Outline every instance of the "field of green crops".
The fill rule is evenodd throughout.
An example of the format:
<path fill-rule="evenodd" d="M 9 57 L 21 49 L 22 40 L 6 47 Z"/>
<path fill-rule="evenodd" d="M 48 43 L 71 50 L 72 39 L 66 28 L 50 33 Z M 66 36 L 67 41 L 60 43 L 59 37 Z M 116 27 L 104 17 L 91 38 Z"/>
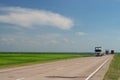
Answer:
<path fill-rule="evenodd" d="M 67 54 L 63 53 L 53 53 L 55 54 L 49 53 L 0 53 L 0 68 L 14 67 L 17 66 L 29 65 L 34 64 L 43 63 L 53 61 L 67 59 L 71 58 L 75 58 L 82 57 L 91 56 L 91 54 L 73 54 L 65 53 Z"/>
<path fill-rule="evenodd" d="M 120 80 L 120 54 L 115 54 L 115 55 L 110 65 L 109 69 L 104 78 L 104 80 Z"/>

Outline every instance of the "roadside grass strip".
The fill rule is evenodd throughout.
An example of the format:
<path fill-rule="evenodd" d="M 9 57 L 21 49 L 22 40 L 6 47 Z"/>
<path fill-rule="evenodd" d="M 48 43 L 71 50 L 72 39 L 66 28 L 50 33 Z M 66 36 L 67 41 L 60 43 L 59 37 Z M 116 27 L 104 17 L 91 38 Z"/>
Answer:
<path fill-rule="evenodd" d="M 120 54 L 115 54 L 113 59 L 107 72 L 104 78 L 104 80 L 120 80 Z"/>

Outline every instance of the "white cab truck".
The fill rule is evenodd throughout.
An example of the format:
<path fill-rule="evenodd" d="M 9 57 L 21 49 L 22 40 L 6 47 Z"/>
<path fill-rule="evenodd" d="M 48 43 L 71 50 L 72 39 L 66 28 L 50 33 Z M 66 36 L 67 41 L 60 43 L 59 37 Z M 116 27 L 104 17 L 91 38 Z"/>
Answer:
<path fill-rule="evenodd" d="M 96 56 L 103 56 L 104 54 L 102 48 L 103 47 L 95 47 L 95 50 Z"/>

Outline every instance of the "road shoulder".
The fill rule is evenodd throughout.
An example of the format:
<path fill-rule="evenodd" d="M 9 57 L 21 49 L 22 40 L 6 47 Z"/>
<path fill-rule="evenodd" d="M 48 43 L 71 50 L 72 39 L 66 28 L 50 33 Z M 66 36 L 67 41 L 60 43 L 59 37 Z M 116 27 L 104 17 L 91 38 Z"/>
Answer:
<path fill-rule="evenodd" d="M 109 68 L 109 66 L 112 60 L 113 56 L 110 55 L 108 56 L 112 56 L 111 57 L 107 63 L 94 75 L 90 80 L 103 80 L 104 76 Z"/>

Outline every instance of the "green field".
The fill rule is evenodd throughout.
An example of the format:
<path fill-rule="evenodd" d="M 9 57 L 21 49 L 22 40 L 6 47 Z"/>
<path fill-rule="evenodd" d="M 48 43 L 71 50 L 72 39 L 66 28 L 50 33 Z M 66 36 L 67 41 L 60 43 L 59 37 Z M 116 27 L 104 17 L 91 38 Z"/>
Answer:
<path fill-rule="evenodd" d="M 104 78 L 104 80 L 120 80 L 120 54 L 115 54 L 115 55 L 110 65 L 109 69 Z"/>
<path fill-rule="evenodd" d="M 0 53 L 0 68 L 5 68 L 19 66 L 28 65 L 42 63 L 53 61 L 61 60 L 66 59 L 73 58 L 84 57 L 91 56 L 91 54 L 73 54 L 65 53 L 67 54 L 63 53 L 53 53 L 55 54 L 51 53 Z"/>

